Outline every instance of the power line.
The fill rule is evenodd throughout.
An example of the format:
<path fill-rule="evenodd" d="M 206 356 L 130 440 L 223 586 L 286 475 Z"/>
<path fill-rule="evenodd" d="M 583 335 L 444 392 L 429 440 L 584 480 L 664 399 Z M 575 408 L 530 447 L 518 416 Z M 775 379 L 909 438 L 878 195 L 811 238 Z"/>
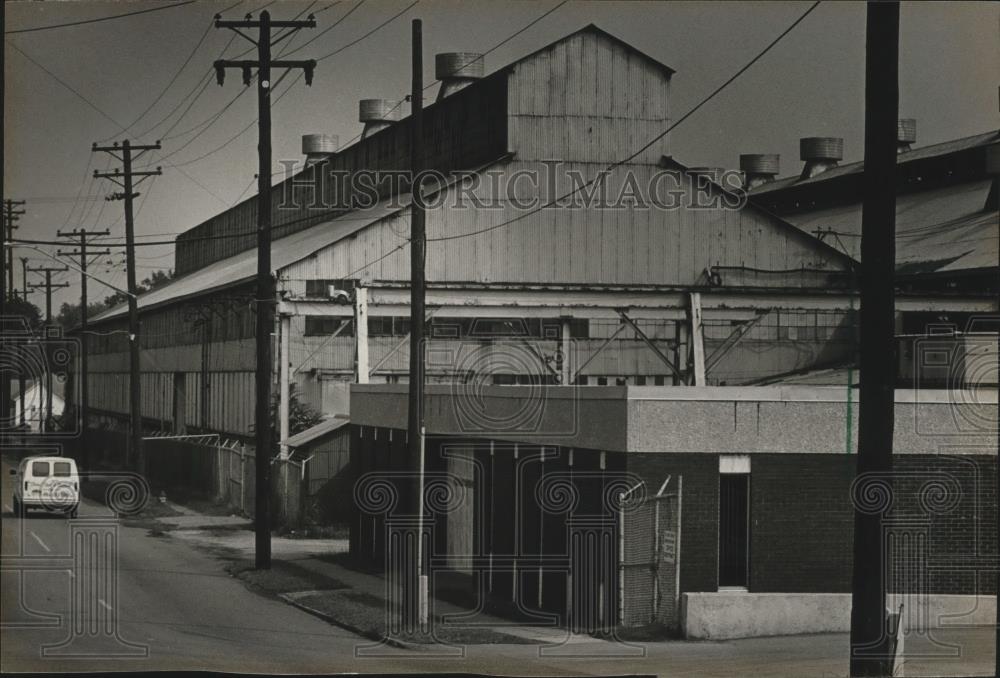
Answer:
<path fill-rule="evenodd" d="M 303 49 L 316 40 L 332 30 L 363 5 L 366 0 L 361 0 L 343 15 L 332 24 L 295 49 L 290 51 L 281 53 L 280 56 L 287 56 L 295 53 Z M 331 7 L 339 3 L 339 2 L 331 4 Z M 323 9 L 329 9 L 329 7 Z"/>
<path fill-rule="evenodd" d="M 176 164 L 167 166 L 178 168 L 196 163 L 224 149 L 252 128 L 257 122 L 256 118 L 246 126 L 219 146 L 195 158 Z M 410 5 L 363 35 L 359 38 L 315 61 L 318 61 L 331 57 L 362 41 L 404 14 L 421 1 L 415 0 Z M 302 77 L 301 71 L 288 87 L 279 95 L 275 99 L 273 103 L 277 104 Z M 303 48 L 304 44 L 293 51 Z M 276 87 L 278 83 L 273 86 Z"/>
<path fill-rule="evenodd" d="M 512 34 L 481 54 L 482 57 L 487 56 L 515 38 L 522 34 L 548 16 L 566 4 L 570 0 L 563 0 Z M 395 106 L 389 109 L 386 114 L 392 113 L 405 103 L 406 99 L 404 98 L 398 101 Z M 363 136 L 363 131 L 348 141 L 344 146 L 348 146 L 352 144 Z M 436 79 L 423 88 L 423 92 L 429 90 L 441 81 Z M 279 170 L 271 174 L 274 176 L 280 174 L 285 170 Z"/>
<path fill-rule="evenodd" d="M 112 117 L 70 85 L 64 81 L 43 65 L 37 61 L 12 42 L 7 43 L 25 58 L 47 74 L 65 88 L 106 119 L 115 124 L 119 130 L 125 130 L 124 126 Z M 194 0 L 188 0 L 189 2 Z"/>
<path fill-rule="evenodd" d="M 115 15 L 100 17 L 92 19 L 41 26 L 30 28 L 20 29 L 5 31 L 5 35 L 28 33 L 89 24 L 107 21 L 159 11 L 175 8 L 194 3 L 196 0 L 187 0 L 169 5 L 162 5 L 151 8 Z"/>
<path fill-rule="evenodd" d="M 465 233 L 427 238 L 428 242 L 436 242 L 461 239 L 496 230 L 510 225 L 552 206 L 601 180 L 604 174 L 630 161 L 648 149 L 689 118 L 761 59 L 776 45 L 820 5 L 821 0 L 817 0 L 761 51 L 736 72 L 677 120 L 654 138 L 628 156 L 609 165 L 597 174 L 595 178 L 548 202 L 501 223 L 488 227 Z"/>
<path fill-rule="evenodd" d="M 401 16 L 406 13 L 420 2 L 420 0 L 413 0 L 415 1 L 399 12 L 375 27 L 360 37 L 323 56 L 316 59 L 317 62 L 322 61 L 336 55 L 361 42 L 376 32 L 380 30 Z"/>
<path fill-rule="evenodd" d="M 126 132 L 130 130 L 143 118 L 150 112 L 177 80 L 180 75 L 188 65 L 205 40 L 212 28 L 212 23 L 210 22 L 201 36 L 180 67 L 166 85 L 147 107 L 124 131 Z M 102 143 L 111 138 L 103 139 Z"/>

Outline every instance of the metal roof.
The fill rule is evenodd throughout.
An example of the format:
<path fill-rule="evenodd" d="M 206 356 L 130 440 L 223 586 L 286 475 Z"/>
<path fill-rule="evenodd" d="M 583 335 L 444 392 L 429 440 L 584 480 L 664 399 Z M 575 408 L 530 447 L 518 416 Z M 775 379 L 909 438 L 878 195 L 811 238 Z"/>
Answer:
<path fill-rule="evenodd" d="M 405 194 L 392 199 L 388 199 L 370 210 L 357 210 L 284 237 L 272 242 L 272 271 L 277 271 L 309 256 L 321 249 L 355 233 L 382 219 L 407 209 L 410 202 L 410 194 Z M 257 250 L 253 248 L 199 269 L 172 282 L 138 297 L 138 309 L 142 311 L 187 298 L 203 295 L 209 291 L 226 288 L 254 280 L 257 267 Z M 91 322 L 98 322 L 125 315 L 128 304 L 121 304 L 94 317 Z"/>
<path fill-rule="evenodd" d="M 351 423 L 348 417 L 335 416 L 325 419 L 318 424 L 306 430 L 291 436 L 280 443 L 291 448 L 296 448 L 301 447 L 323 436 L 346 426 Z"/>
<path fill-rule="evenodd" d="M 898 273 L 907 274 L 950 272 L 1000 266 L 997 241 L 1000 234 L 1000 215 L 986 205 L 992 184 L 991 178 L 943 188 L 898 196 L 896 204 L 896 260 Z M 842 235 L 827 235 L 828 242 L 836 244 L 854 258 L 860 260 L 860 240 L 862 213 L 862 202 L 804 213 L 785 215 L 784 219 L 808 233 L 815 234 L 819 231 L 833 231 Z"/>
<path fill-rule="evenodd" d="M 947 155 L 1000 142 L 1000 131 L 995 130 L 981 134 L 918 148 L 897 155 L 897 166 L 922 159 Z M 755 197 L 794 186 L 795 187 L 813 185 L 835 178 L 863 172 L 864 162 L 859 161 L 835 167 L 809 178 L 801 180 L 799 174 L 759 185 L 750 192 Z"/>

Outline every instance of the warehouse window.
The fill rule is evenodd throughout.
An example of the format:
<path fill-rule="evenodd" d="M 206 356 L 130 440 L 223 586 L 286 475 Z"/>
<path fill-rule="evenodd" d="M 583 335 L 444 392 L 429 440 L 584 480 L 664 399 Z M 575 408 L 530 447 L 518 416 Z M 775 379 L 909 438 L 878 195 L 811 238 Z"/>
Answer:
<path fill-rule="evenodd" d="M 410 324 L 410 318 L 385 316 L 369 316 L 368 322 L 369 336 L 397 336 L 402 337 L 409 334 Z"/>
<path fill-rule="evenodd" d="M 328 336 L 334 334 L 343 325 L 348 325 L 339 332 L 338 336 L 353 336 L 353 319 L 335 316 L 306 316 L 304 336 Z"/>
<path fill-rule="evenodd" d="M 719 458 L 720 465 L 719 506 L 719 556 L 718 585 L 720 589 L 726 588 L 747 589 L 749 582 L 749 544 L 750 460 L 749 456 L 737 455 L 724 455 Z"/>

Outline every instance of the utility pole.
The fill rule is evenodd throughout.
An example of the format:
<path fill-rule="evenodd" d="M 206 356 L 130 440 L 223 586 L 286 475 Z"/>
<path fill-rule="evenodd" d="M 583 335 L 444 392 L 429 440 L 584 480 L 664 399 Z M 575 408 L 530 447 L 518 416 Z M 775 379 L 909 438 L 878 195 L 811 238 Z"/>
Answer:
<path fill-rule="evenodd" d="M 19 367 L 18 372 L 18 382 L 20 411 L 21 415 L 19 424 L 24 425 L 27 421 L 26 416 L 25 375 L 23 367 Z M 22 266 L 22 288 L 23 300 L 27 305 L 28 299 L 29 287 L 27 282 L 28 264 L 29 259 L 25 257 L 20 258 Z M 22 351 L 25 347 L 20 347 Z"/>
<path fill-rule="evenodd" d="M 13 244 L 13 232 L 19 228 L 16 224 L 21 215 L 25 215 L 25 210 L 15 208 L 25 205 L 25 201 L 21 200 L 4 199 L 3 203 L 4 231 L 4 242 Z M 3 258 L 3 267 L 5 275 L 6 289 L 5 299 L 8 297 L 12 299 L 16 297 L 13 274 L 13 247 L 5 247 Z"/>
<path fill-rule="evenodd" d="M 141 398 L 139 343 L 139 324 L 137 302 L 138 289 L 136 279 L 133 202 L 137 194 L 133 187 L 150 176 L 161 175 L 161 169 L 142 171 L 133 170 L 132 162 L 146 152 L 161 149 L 159 141 L 152 145 L 133 145 L 126 139 L 119 145 L 117 141 L 111 146 L 99 146 L 94 142 L 91 152 L 106 152 L 122 162 L 123 167 L 110 172 L 94 171 L 94 178 L 108 178 L 125 190 L 108 196 L 109 200 L 124 199 L 126 246 L 130 363 L 129 395 L 130 409 L 130 441 L 127 458 L 129 465 L 135 465 L 136 470 L 141 474 L 145 472 L 145 461 L 142 454 Z"/>
<path fill-rule="evenodd" d="M 31 284 L 32 289 L 44 287 L 46 300 L 46 321 L 43 337 L 47 336 L 49 328 L 53 325 L 52 306 L 52 289 L 69 287 L 69 283 L 52 283 L 52 273 L 68 271 L 68 268 L 50 267 L 28 268 L 30 272 L 45 273 L 45 284 Z M 46 398 L 45 415 L 41 424 L 42 432 L 47 431 L 52 417 L 52 372 L 49 358 L 52 357 L 47 354 L 47 345 L 43 340 L 42 351 L 46 352 L 45 368 L 46 374 L 45 394 Z"/>
<path fill-rule="evenodd" d="M 894 331 L 896 137 L 898 110 L 898 74 L 899 2 L 868 2 L 867 11 L 865 102 L 865 139 L 861 257 L 860 360 L 860 394 L 857 475 L 872 474 L 889 483 L 888 492 L 893 491 L 891 482 L 896 369 Z M 882 513 L 865 513 L 856 506 L 854 522 L 850 676 L 854 677 L 891 676 L 892 657 L 888 655 L 886 602 L 889 555 L 884 537 L 885 517 Z"/>
<path fill-rule="evenodd" d="M 258 60 L 219 60 L 214 63 L 218 84 L 223 85 L 226 68 L 241 68 L 244 85 L 250 86 L 252 68 L 257 68 L 259 156 L 257 210 L 258 214 L 256 298 L 255 453 L 256 489 L 255 510 L 255 568 L 271 569 L 270 518 L 270 473 L 273 442 L 273 426 L 270 415 L 271 383 L 273 364 L 272 337 L 275 321 L 276 285 L 272 276 L 270 252 L 271 244 L 271 68 L 304 69 L 307 86 L 311 84 L 316 62 L 312 60 L 301 61 L 273 60 L 271 54 L 272 45 L 302 28 L 313 28 L 316 24 L 312 14 L 305 20 L 271 20 L 270 13 L 264 9 L 257 20 L 226 21 L 216 14 L 215 28 L 228 28 L 257 45 Z M 253 42 L 241 29 L 258 29 L 258 38 Z M 289 29 L 272 40 L 272 28 Z"/>
<path fill-rule="evenodd" d="M 109 249 L 97 250 L 88 252 L 88 237 L 111 235 L 109 230 L 87 232 L 85 228 L 68 232 L 57 231 L 58 237 L 79 238 L 79 243 L 76 250 L 58 250 L 57 254 L 63 256 L 79 256 L 79 266 L 81 274 L 81 290 L 80 351 L 79 374 L 80 400 L 77 413 L 80 424 L 80 457 L 85 470 L 89 470 L 89 461 L 87 439 L 87 426 L 89 411 L 88 372 L 88 306 L 87 277 L 88 257 L 107 255 L 111 253 Z"/>
<path fill-rule="evenodd" d="M 425 252 L 426 248 L 425 211 L 420 190 L 421 176 L 424 161 L 423 146 L 423 104 L 422 21 L 416 18 L 412 23 L 412 75 L 410 143 L 411 159 L 411 207 L 410 264 L 411 268 L 409 381 L 408 398 L 408 466 L 411 472 L 410 509 L 408 513 L 416 518 L 417 530 L 415 541 L 417 549 L 411 570 L 403 578 L 403 628 L 415 631 L 424 620 L 425 582 L 423 563 L 423 507 L 425 434 L 423 405 L 425 370 L 424 358 L 425 312 Z"/>

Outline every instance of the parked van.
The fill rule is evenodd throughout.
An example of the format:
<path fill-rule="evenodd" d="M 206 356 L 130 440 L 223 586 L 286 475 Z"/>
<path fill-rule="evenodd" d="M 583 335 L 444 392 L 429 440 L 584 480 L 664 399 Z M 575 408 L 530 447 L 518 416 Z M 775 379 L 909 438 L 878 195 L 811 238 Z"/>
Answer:
<path fill-rule="evenodd" d="M 15 515 L 24 516 L 28 509 L 34 508 L 63 513 L 72 518 L 76 518 L 80 501 L 80 481 L 76 464 L 73 459 L 65 457 L 29 457 L 22 460 L 17 469 L 11 469 L 11 474 L 16 476 L 13 501 Z"/>

